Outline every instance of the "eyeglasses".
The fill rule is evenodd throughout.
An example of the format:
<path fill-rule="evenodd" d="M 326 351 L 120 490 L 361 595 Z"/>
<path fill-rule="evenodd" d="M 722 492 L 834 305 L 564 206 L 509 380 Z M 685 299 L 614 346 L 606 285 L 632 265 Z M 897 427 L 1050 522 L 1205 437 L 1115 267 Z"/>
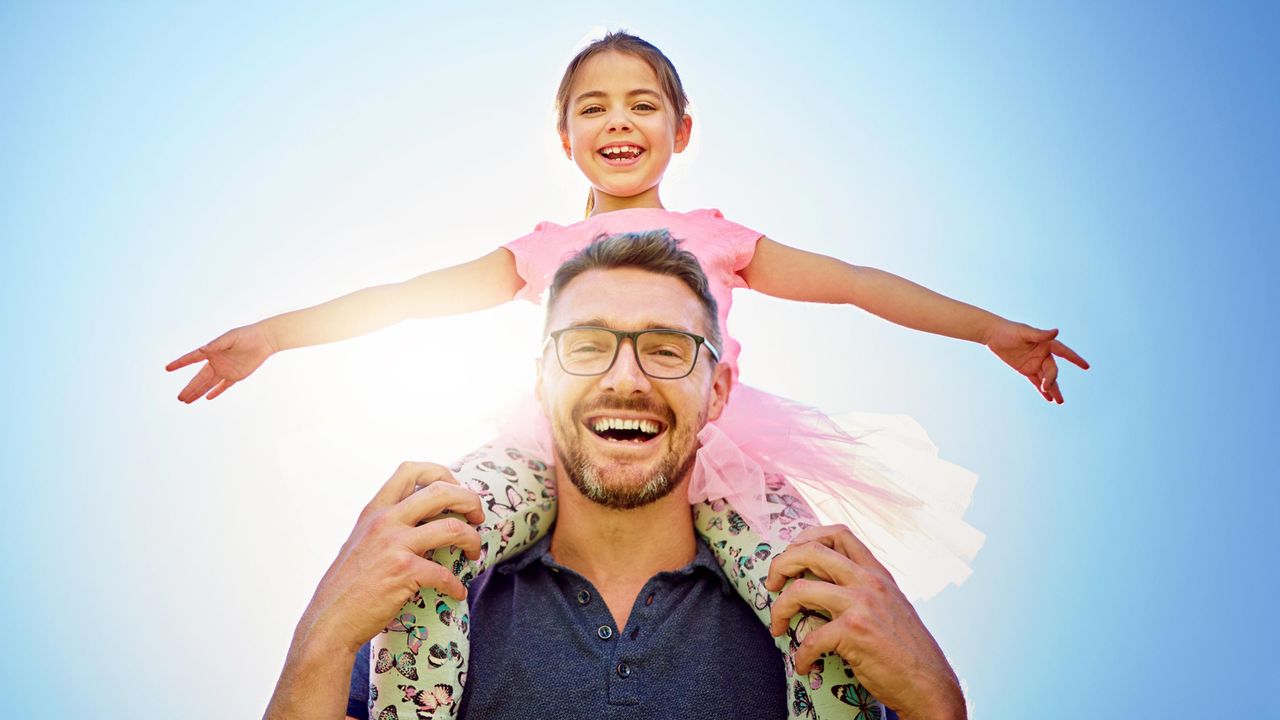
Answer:
<path fill-rule="evenodd" d="M 656 379 L 679 379 L 688 376 L 695 366 L 700 347 L 705 346 L 715 360 L 719 361 L 719 353 L 704 337 L 683 331 L 668 329 L 653 329 L 629 332 L 590 326 L 563 328 L 550 333 L 545 344 L 554 344 L 559 364 L 566 373 L 579 376 L 592 376 L 607 373 L 616 361 L 623 339 L 630 339 L 638 366 L 648 377 Z"/>

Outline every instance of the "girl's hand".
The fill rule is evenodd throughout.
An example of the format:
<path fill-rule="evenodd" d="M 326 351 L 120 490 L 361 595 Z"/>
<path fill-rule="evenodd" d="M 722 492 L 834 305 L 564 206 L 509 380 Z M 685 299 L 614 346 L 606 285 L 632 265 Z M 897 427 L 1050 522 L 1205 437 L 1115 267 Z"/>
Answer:
<path fill-rule="evenodd" d="M 228 331 L 207 344 L 180 357 L 166 366 L 166 371 L 172 371 L 203 360 L 207 362 L 179 394 L 178 400 L 190 404 L 202 395 L 211 400 L 224 392 L 237 382 L 244 379 L 260 366 L 275 350 L 264 327 L 260 322 Z"/>
<path fill-rule="evenodd" d="M 1021 323 L 1001 319 L 989 333 L 984 344 L 1003 361 L 1028 379 L 1047 401 L 1062 404 L 1064 400 L 1057 383 L 1058 370 L 1054 356 L 1062 357 L 1083 369 L 1089 369 L 1089 364 L 1072 350 L 1056 339 L 1058 329 L 1043 330 Z"/>

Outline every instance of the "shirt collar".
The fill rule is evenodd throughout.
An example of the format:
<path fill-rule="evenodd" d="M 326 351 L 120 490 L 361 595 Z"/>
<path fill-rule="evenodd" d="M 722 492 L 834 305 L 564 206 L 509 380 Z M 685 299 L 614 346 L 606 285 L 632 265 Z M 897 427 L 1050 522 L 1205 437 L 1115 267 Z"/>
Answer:
<path fill-rule="evenodd" d="M 548 531 L 546 535 L 522 553 L 495 566 L 496 571 L 505 574 L 524 571 L 536 562 L 553 571 L 567 570 L 556 562 L 550 554 L 550 548 L 552 531 Z M 714 574 L 720 580 L 722 592 L 733 595 L 734 589 L 706 542 L 700 537 L 696 537 L 696 556 L 690 564 L 670 573 L 686 576 L 693 574 L 700 567 Z"/>

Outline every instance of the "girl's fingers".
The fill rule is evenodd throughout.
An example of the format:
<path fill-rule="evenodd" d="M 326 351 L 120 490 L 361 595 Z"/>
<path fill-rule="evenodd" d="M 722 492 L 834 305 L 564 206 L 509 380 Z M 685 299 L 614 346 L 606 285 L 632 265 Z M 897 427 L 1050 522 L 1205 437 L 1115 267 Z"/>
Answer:
<path fill-rule="evenodd" d="M 165 366 L 165 370 L 170 372 L 200 361 L 205 359 L 205 354 L 199 349 L 190 352 L 171 362 Z"/>
<path fill-rule="evenodd" d="M 227 350 L 234 344 L 233 335 L 235 331 L 231 331 L 221 335 L 208 343 L 200 349 L 205 352 L 218 352 Z"/>
<path fill-rule="evenodd" d="M 1062 357 L 1083 369 L 1089 369 L 1089 363 L 1060 341 L 1055 340 L 1050 346 L 1051 354 Z"/>
<path fill-rule="evenodd" d="M 1029 375 L 1026 376 L 1029 381 L 1035 388 L 1038 393 L 1047 401 L 1053 401 L 1047 390 L 1038 378 L 1034 376 Z"/>
<path fill-rule="evenodd" d="M 1057 381 L 1058 371 L 1057 367 L 1052 355 L 1047 355 L 1042 362 L 1041 371 L 1041 377 L 1042 387 L 1046 390 Z"/>
<path fill-rule="evenodd" d="M 791 618 L 803 609 L 816 610 L 825 613 L 829 618 L 838 616 L 849 608 L 852 602 L 850 595 L 844 588 L 825 581 L 802 578 L 794 581 L 783 591 L 773 603 L 770 610 L 770 632 L 775 636 L 780 636 L 786 631 Z"/>
<path fill-rule="evenodd" d="M 833 549 L 819 542 L 810 541 L 792 545 L 786 550 L 772 559 L 765 582 L 765 588 L 774 591 L 781 589 L 788 578 L 799 578 L 807 571 L 812 572 L 818 579 L 840 585 L 849 585 L 856 581 L 857 568 L 850 559 Z"/>
<path fill-rule="evenodd" d="M 236 381 L 223 379 L 216 387 L 205 396 L 207 400 L 211 400 L 217 397 L 231 387 Z"/>
<path fill-rule="evenodd" d="M 210 364 L 206 363 L 187 385 L 177 398 L 181 401 L 187 403 L 193 402 L 211 389 L 219 381 L 216 372 Z"/>

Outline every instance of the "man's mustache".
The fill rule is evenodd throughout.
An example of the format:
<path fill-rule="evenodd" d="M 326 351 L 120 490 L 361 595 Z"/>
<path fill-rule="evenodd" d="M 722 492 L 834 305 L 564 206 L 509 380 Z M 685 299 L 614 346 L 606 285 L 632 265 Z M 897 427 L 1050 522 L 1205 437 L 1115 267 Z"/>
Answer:
<path fill-rule="evenodd" d="M 618 411 L 644 413 L 659 417 L 669 428 L 673 428 L 676 424 L 675 416 L 669 406 L 646 397 L 634 398 L 603 397 L 584 402 L 575 408 L 573 415 L 576 422 L 580 422 L 587 415 L 604 411 Z"/>

